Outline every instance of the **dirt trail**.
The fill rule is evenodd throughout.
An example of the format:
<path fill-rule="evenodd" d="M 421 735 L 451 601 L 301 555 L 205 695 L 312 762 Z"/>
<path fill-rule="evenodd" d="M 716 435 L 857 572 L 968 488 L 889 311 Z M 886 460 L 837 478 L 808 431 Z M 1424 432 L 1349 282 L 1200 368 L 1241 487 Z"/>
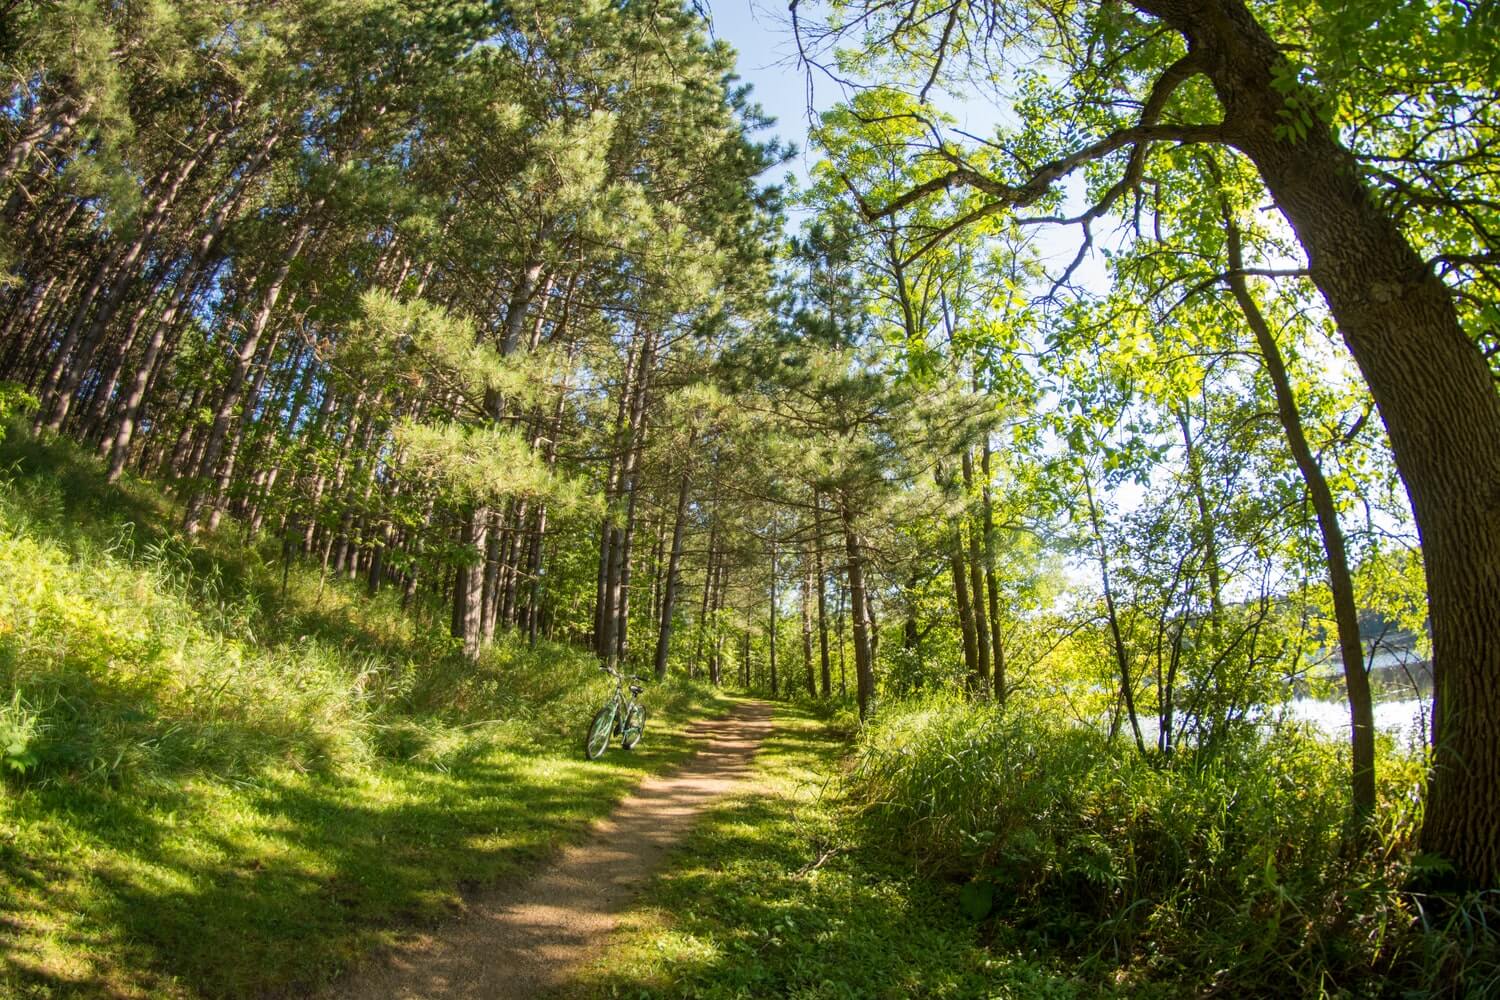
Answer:
<path fill-rule="evenodd" d="M 472 902 L 466 915 L 459 921 L 401 944 L 394 953 L 357 973 L 330 991 L 328 1000 L 436 1000 L 440 998 L 529 999 L 561 985 L 604 942 L 620 912 L 706 806 L 749 774 L 752 758 L 772 726 L 770 706 L 751 702 L 738 707 L 726 718 L 696 723 L 689 732 L 703 744 L 693 758 L 675 772 L 648 778 L 606 819 L 597 824 L 587 842 L 565 849 L 551 865 L 527 881 L 500 888 Z"/>

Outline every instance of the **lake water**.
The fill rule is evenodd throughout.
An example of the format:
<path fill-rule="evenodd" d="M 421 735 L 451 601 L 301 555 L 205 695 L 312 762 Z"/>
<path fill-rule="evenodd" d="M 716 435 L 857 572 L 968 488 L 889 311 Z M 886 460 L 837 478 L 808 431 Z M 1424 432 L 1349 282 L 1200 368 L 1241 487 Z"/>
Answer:
<path fill-rule="evenodd" d="M 1374 719 L 1377 730 L 1394 736 L 1400 745 L 1409 745 L 1415 742 L 1423 742 L 1430 722 L 1430 700 L 1412 698 L 1404 700 L 1380 702 L 1374 706 Z M 1341 739 L 1348 739 L 1350 731 L 1348 703 L 1341 701 L 1325 701 L 1309 698 L 1297 698 L 1287 703 L 1286 710 L 1289 718 L 1310 723 L 1331 736 Z"/>

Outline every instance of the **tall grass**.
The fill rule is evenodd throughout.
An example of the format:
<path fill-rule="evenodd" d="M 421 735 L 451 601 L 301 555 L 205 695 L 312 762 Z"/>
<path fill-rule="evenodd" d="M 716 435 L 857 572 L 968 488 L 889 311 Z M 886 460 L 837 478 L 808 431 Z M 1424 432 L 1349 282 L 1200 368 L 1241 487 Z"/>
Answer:
<path fill-rule="evenodd" d="M 501 640 L 475 665 L 464 660 L 449 637 L 402 612 L 391 595 L 369 601 L 359 588 L 324 581 L 316 566 L 292 566 L 283 593 L 279 548 L 228 530 L 193 547 L 161 526 L 176 523 L 169 501 L 138 482 L 119 489 L 104 485 L 93 462 L 63 443 L 44 445 L 20 433 L 0 447 L 0 770 L 21 783 L 86 782 L 112 784 L 201 774 L 242 781 L 269 767 L 328 772 L 381 757 L 424 761 L 440 767 L 500 739 L 512 744 L 572 738 L 602 692 L 592 657 L 568 647 Z M 658 708 L 691 697 L 690 685 L 674 682 L 652 692 Z"/>
<path fill-rule="evenodd" d="M 15 427 L 0 446 L 0 997 L 248 997 L 317 995 L 329 979 L 416 922 L 429 923 L 463 910 L 465 890 L 530 864 L 607 813 L 642 774 L 670 767 L 693 750 L 680 728 L 691 717 L 723 706 L 715 692 L 678 677 L 649 689 L 653 726 L 637 751 L 586 763 L 579 749 L 583 729 L 606 686 L 590 655 L 566 647 L 501 640 L 475 664 L 465 661 L 436 614 L 407 614 L 394 593 L 370 599 L 350 580 L 324 580 L 317 564 L 282 566 L 275 541 L 252 538 L 232 524 L 189 545 L 172 531 L 181 511 L 145 482 L 106 486 L 97 461 L 65 443 L 40 443 Z"/>
<path fill-rule="evenodd" d="M 1420 762 L 1384 748 L 1380 812 L 1375 829 L 1361 841 L 1348 830 L 1347 756 L 1343 748 L 1295 726 L 1264 732 L 1248 727 L 1210 756 L 1185 752 L 1170 762 L 1145 759 L 1126 744 L 1020 704 L 1005 710 L 940 699 L 893 704 L 864 732 L 849 785 L 874 836 L 907 853 L 927 872 L 968 882 L 962 897 L 974 917 L 1002 919 L 1046 944 L 1076 950 L 1084 969 L 1125 988 L 1170 982 L 1231 995 L 1365 996 L 1392 993 L 1476 995 L 1499 990 L 1493 903 L 1480 897 L 1442 903 L 1405 893 L 1415 856 Z"/>

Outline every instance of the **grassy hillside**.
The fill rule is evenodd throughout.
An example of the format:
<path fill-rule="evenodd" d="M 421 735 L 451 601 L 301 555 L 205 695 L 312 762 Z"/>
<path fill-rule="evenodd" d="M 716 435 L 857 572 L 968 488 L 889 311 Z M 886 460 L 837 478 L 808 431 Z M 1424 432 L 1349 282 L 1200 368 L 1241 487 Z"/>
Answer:
<path fill-rule="evenodd" d="M 440 624 L 404 614 L 391 596 L 372 600 L 295 563 L 283 581 L 279 550 L 244 538 L 232 527 L 191 547 L 169 531 L 177 516 L 169 500 L 143 483 L 106 487 L 94 462 L 69 446 L 42 444 L 14 432 L 0 448 L 0 884 L 0 997 L 301 995 L 401 928 L 461 910 L 465 887 L 494 879 L 583 830 L 646 771 L 664 768 L 686 753 L 680 723 L 724 706 L 715 693 L 679 680 L 649 691 L 654 726 L 638 751 L 585 765 L 577 749 L 584 722 L 603 688 L 590 657 L 562 646 L 499 643 L 475 667 L 458 657 Z"/>

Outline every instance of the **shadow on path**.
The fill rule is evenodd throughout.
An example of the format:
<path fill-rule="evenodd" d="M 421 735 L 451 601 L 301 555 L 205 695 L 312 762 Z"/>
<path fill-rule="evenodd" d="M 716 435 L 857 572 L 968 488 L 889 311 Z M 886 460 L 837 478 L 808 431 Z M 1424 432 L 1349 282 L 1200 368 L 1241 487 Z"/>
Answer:
<path fill-rule="evenodd" d="M 526 882 L 503 887 L 472 902 L 464 919 L 401 944 L 394 952 L 331 989 L 328 1000 L 475 998 L 494 1000 L 531 997 L 558 986 L 601 945 L 640 886 L 708 805 L 750 774 L 753 757 L 771 729 L 771 708 L 759 702 L 739 706 L 726 718 L 696 723 L 688 734 L 704 744 L 687 764 L 670 774 L 647 778 L 582 844 L 566 849 L 550 866 Z"/>

